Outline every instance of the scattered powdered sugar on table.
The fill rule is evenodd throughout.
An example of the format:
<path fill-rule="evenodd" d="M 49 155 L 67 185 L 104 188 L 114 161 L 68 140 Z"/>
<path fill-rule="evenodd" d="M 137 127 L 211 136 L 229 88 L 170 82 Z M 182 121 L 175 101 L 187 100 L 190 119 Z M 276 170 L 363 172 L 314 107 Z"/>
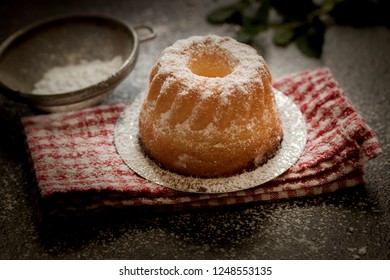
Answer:
<path fill-rule="evenodd" d="M 64 66 L 57 66 L 50 69 L 43 75 L 42 79 L 35 83 L 33 93 L 42 95 L 69 92 L 85 88 L 105 80 L 112 75 L 119 69 L 123 62 L 122 56 L 115 56 L 113 59 L 105 61 L 98 59 L 90 61 L 83 60 L 78 64 L 71 64 Z"/>
<path fill-rule="evenodd" d="M 251 171 L 245 172 L 234 176 L 217 178 L 199 178 L 180 175 L 162 168 L 155 162 L 146 156 L 139 142 L 138 131 L 138 119 L 140 108 L 145 94 L 142 94 L 131 104 L 123 112 L 116 125 L 114 134 L 117 151 L 129 168 L 142 177 L 158 184 L 177 190 L 196 193 L 222 193 L 238 191 L 254 187 L 262 184 L 279 176 L 293 165 L 298 160 L 302 153 L 306 144 L 306 124 L 301 112 L 292 100 L 279 91 L 275 89 L 275 96 L 277 105 L 282 117 L 283 135 L 281 146 L 275 156 L 262 165 Z"/>

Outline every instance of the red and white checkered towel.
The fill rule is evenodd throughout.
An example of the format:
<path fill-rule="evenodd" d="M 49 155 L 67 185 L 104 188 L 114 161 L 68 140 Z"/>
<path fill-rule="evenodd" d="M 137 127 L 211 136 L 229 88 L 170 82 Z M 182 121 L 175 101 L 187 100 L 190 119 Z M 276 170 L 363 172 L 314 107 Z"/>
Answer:
<path fill-rule="evenodd" d="M 275 81 L 274 86 L 291 98 L 298 106 L 307 120 L 308 138 L 304 153 L 294 166 L 276 179 L 257 187 L 232 193 L 218 194 L 193 194 L 176 191 L 150 182 L 133 173 L 122 160 L 115 148 L 113 135 L 115 124 L 126 104 L 105 105 L 80 111 L 27 117 L 22 119 L 40 193 L 44 200 L 57 209 L 58 213 L 79 212 L 110 207 L 137 206 L 145 205 L 158 206 L 163 205 L 174 210 L 196 208 L 301 197 L 332 192 L 344 188 L 364 184 L 363 164 L 381 154 L 381 148 L 374 132 L 364 121 L 346 99 L 342 91 L 327 68 L 319 68 L 290 75 Z"/>

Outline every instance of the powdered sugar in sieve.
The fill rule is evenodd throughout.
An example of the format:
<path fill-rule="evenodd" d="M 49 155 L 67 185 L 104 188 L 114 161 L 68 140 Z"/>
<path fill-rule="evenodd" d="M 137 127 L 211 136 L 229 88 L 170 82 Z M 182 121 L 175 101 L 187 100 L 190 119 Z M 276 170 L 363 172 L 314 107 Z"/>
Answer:
<path fill-rule="evenodd" d="M 251 188 L 262 184 L 275 178 L 280 175 L 292 166 L 300 157 L 305 147 L 307 134 L 305 119 L 297 106 L 286 96 L 281 92 L 275 89 L 276 103 L 281 114 L 283 131 L 284 134 L 281 146 L 275 156 L 262 165 L 251 171 L 244 172 L 233 176 L 220 178 L 199 178 L 181 175 L 174 173 L 162 168 L 145 154 L 140 144 L 138 134 L 138 122 L 139 112 L 145 95 L 141 94 L 125 109 L 117 122 L 114 135 L 116 148 L 119 154 L 127 165 L 131 169 L 140 176 L 155 183 L 180 191 L 199 193 L 221 193 L 232 192 Z"/>

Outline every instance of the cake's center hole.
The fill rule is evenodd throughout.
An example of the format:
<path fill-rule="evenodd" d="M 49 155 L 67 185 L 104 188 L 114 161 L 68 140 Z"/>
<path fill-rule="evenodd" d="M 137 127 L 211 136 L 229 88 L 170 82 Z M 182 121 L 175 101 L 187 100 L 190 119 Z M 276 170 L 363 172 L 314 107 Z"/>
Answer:
<path fill-rule="evenodd" d="M 213 78 L 219 77 L 221 78 L 226 76 L 232 73 L 234 67 L 227 57 L 222 54 L 216 52 L 211 53 L 206 53 L 193 55 L 191 60 L 188 66 L 192 73 L 197 75 L 202 76 Z"/>

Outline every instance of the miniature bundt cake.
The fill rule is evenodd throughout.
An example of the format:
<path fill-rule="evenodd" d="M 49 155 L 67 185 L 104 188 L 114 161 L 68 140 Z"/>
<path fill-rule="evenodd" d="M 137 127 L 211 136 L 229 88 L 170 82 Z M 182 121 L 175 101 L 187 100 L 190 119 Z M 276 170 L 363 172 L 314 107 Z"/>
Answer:
<path fill-rule="evenodd" d="M 250 169 L 262 164 L 275 154 L 279 147 L 282 137 L 281 119 L 275 102 L 270 73 L 263 59 L 254 49 L 231 38 L 210 35 L 206 36 L 194 36 L 177 42 L 165 49 L 150 74 L 148 91 L 140 112 L 139 125 L 139 138 L 146 154 L 163 167 L 176 173 L 198 177 L 221 177 L 233 175 Z"/>

